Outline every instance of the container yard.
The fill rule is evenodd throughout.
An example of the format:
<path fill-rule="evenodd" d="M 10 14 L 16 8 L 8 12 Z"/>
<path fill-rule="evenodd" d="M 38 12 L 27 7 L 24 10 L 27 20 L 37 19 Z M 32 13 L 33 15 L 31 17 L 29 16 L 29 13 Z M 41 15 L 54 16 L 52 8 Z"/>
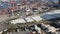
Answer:
<path fill-rule="evenodd" d="M 0 34 L 60 34 L 60 0 L 0 0 Z"/>

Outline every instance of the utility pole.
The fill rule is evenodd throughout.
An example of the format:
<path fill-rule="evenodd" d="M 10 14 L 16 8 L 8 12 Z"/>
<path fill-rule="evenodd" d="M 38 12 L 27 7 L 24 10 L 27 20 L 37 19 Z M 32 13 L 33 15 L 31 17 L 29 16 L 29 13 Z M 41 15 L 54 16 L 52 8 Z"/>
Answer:
<path fill-rule="evenodd" d="M 11 4 L 12 10 L 11 8 L 12 14 L 13 17 L 14 15 L 14 14 L 15 2 L 14 0 L 11 0 Z"/>
<path fill-rule="evenodd" d="M 14 14 L 13 10 L 11 10 L 12 12 L 12 16 L 14 16 Z"/>

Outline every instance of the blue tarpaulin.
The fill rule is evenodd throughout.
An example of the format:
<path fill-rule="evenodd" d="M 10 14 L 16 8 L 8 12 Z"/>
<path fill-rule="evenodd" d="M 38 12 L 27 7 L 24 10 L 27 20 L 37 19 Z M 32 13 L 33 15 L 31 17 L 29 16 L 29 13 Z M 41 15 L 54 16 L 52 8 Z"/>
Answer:
<path fill-rule="evenodd" d="M 55 18 L 60 18 L 60 14 L 44 14 L 46 15 L 42 15 L 41 17 L 46 20 L 57 19 Z"/>
<path fill-rule="evenodd" d="M 2 9 L 3 8 L 7 8 L 8 7 L 8 3 L 6 2 L 1 2 Z"/>

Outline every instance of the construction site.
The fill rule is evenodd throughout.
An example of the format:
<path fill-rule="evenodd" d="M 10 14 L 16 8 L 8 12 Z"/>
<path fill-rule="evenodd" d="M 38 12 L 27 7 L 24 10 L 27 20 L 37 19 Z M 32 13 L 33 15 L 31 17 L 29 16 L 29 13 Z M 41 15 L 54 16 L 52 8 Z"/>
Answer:
<path fill-rule="evenodd" d="M 60 0 L 0 0 L 0 34 L 60 34 Z"/>

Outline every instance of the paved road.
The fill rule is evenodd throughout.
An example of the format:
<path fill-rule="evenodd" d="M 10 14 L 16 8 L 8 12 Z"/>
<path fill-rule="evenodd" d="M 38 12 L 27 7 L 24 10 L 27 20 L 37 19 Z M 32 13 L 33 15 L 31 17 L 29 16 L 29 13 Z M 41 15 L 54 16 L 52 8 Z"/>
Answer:
<path fill-rule="evenodd" d="M 25 31 L 21 31 L 19 32 L 15 32 L 12 34 L 26 34 L 26 32 Z"/>
<path fill-rule="evenodd" d="M 4 20 L 8 19 L 8 17 L 4 15 L 2 16 L 0 16 L 0 22 L 2 21 L 6 21 Z"/>
<path fill-rule="evenodd" d="M 10 32 L 10 34 L 26 34 L 30 32 L 31 31 L 20 31 L 18 32 L 12 32 L 14 33 Z"/>

